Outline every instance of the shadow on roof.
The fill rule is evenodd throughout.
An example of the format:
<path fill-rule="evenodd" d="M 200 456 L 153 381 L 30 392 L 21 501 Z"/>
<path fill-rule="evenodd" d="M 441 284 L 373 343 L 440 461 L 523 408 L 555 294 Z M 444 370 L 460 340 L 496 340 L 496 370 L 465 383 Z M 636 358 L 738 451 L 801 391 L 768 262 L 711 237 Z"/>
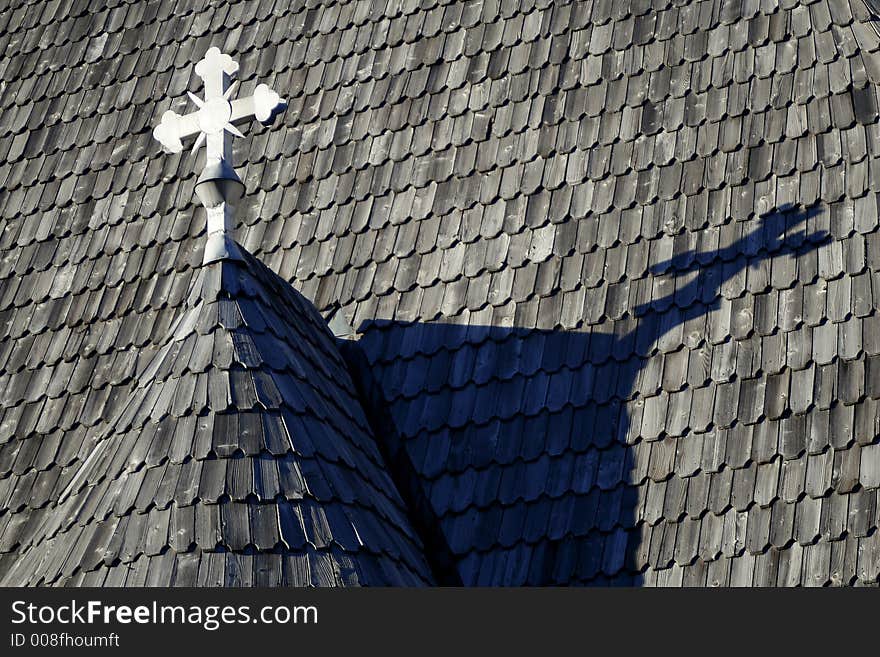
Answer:
<path fill-rule="evenodd" d="M 639 319 L 634 330 L 619 334 L 603 331 L 612 322 L 571 332 L 435 323 L 368 322 L 360 327 L 359 356 L 349 353 L 360 386 L 399 488 L 407 498 L 434 561 L 438 582 L 469 585 L 641 584 L 648 564 L 671 563 L 677 550 L 696 555 L 700 522 L 692 533 L 683 525 L 677 536 L 655 522 L 660 518 L 698 516 L 707 508 L 687 496 L 685 477 L 669 477 L 685 456 L 675 451 L 692 433 L 694 406 L 716 401 L 690 393 L 686 373 L 661 372 L 664 359 L 651 357 L 663 335 L 720 307 L 722 284 L 762 258 L 796 257 L 830 239 L 822 232 L 807 233 L 803 224 L 821 210 L 787 207 L 759 219 L 756 228 L 729 246 L 710 254 L 688 252 L 652 267 L 653 275 L 674 277 L 673 293 L 630 311 Z M 679 375 L 683 382 L 679 395 L 643 397 L 644 381 Z M 693 299 L 684 310 L 671 306 L 675 299 Z M 705 264 L 721 260 L 725 266 L 709 268 Z M 683 437 L 678 441 L 663 440 L 667 435 Z M 698 430 L 713 431 L 711 424 Z"/>

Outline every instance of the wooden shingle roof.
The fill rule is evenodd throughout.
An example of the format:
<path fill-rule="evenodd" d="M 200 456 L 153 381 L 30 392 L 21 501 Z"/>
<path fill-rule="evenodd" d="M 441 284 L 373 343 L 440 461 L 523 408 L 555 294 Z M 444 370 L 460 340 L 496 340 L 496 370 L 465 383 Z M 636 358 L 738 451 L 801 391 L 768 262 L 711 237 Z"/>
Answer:
<path fill-rule="evenodd" d="M 19 557 L 3 581 L 7 585 L 71 583 L 94 585 L 340 585 L 344 584 L 405 585 L 430 583 L 431 574 L 384 463 L 333 338 L 313 306 L 252 256 L 244 254 L 245 260 L 221 260 L 200 268 L 187 302 L 132 388 L 53 509 L 32 515 L 31 529 L 22 540 Z"/>
<path fill-rule="evenodd" d="M 162 154 L 150 133 L 166 109 L 185 111 L 193 64 L 214 44 L 240 61 L 242 94 L 264 81 L 288 100 L 288 108 L 270 128 L 254 126 L 235 148 L 246 192 L 238 211 L 237 242 L 324 312 L 332 311 L 358 332 L 355 382 L 386 470 L 372 504 L 404 512 L 427 546 L 422 555 L 446 581 L 465 584 L 876 585 L 880 572 L 878 412 L 880 353 L 878 196 L 880 39 L 863 0 L 377 0 L 92 2 L 11 3 L 0 21 L 0 571 L 85 581 L 57 559 L 14 566 L 53 541 L 38 528 L 66 524 L 58 499 L 101 447 L 123 405 L 139 393 L 143 373 L 186 313 L 188 293 L 201 274 L 204 217 L 193 198 L 195 175 L 185 156 Z M 362 553 L 413 580 L 429 580 L 412 527 L 381 514 L 401 535 L 365 540 Z M 335 559 L 336 548 L 309 547 L 304 553 Z"/>

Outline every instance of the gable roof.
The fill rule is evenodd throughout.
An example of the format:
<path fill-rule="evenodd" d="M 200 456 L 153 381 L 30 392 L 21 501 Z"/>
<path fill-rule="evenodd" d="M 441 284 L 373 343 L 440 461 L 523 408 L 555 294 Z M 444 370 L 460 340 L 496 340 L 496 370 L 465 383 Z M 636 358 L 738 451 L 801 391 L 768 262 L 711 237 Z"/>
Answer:
<path fill-rule="evenodd" d="M 450 580 L 465 583 L 813 584 L 876 584 L 880 575 L 878 411 L 877 202 L 879 39 L 862 0 L 680 0 L 339 2 L 198 4 L 180 1 L 89 3 L 57 1 L 38 11 L 24 3 L 0 16 L 0 279 L 0 555 L 6 569 L 91 453 L 181 314 L 201 260 L 203 220 L 193 203 L 194 175 L 182 156 L 161 155 L 149 132 L 167 108 L 183 109 L 193 63 L 213 44 L 239 59 L 243 94 L 265 81 L 288 99 L 288 110 L 272 128 L 253 128 L 238 146 L 247 193 L 239 209 L 238 241 L 323 311 L 331 308 L 357 331 L 369 366 L 360 372 L 387 417 L 376 439 L 394 445 L 394 480 L 429 502 L 418 514 L 452 562 Z"/>
<path fill-rule="evenodd" d="M 53 584 L 68 581 L 93 585 L 331 585 L 354 584 L 405 585 L 430 583 L 431 575 L 360 405 L 345 367 L 327 327 L 312 305 L 246 252 L 243 260 L 227 259 L 200 267 L 183 311 L 157 344 L 157 351 L 63 493 L 58 504 L 22 543 L 21 555 L 3 582 L 8 585 Z"/>

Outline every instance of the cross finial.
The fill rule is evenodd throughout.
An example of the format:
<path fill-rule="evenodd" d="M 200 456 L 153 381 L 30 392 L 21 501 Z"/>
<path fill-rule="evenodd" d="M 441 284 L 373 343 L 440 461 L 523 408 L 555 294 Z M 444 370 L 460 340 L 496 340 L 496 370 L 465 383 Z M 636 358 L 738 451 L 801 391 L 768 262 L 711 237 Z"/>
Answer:
<path fill-rule="evenodd" d="M 204 81 L 204 99 L 188 92 L 190 98 L 198 109 L 190 114 L 181 115 L 169 110 L 163 114 L 160 124 L 153 129 L 153 136 L 170 152 L 182 152 L 184 138 L 197 134 L 193 149 L 194 154 L 204 143 L 205 147 L 205 163 L 195 190 L 208 214 L 208 240 L 205 251 L 204 263 L 237 256 L 237 249 L 229 236 L 233 226 L 233 205 L 241 195 L 243 186 L 233 167 L 231 137 L 245 135 L 235 126 L 253 117 L 262 122 L 268 122 L 285 104 L 282 98 L 265 84 L 258 85 L 251 96 L 230 100 L 238 83 L 230 81 L 238 70 L 238 63 L 215 47 L 211 47 L 195 67 L 195 73 Z"/>

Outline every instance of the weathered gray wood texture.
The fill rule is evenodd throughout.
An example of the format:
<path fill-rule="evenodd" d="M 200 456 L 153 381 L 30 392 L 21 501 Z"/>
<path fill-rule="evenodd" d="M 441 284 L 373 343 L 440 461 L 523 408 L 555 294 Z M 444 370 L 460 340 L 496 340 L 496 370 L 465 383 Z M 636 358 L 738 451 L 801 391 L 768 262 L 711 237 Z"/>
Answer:
<path fill-rule="evenodd" d="M 878 233 L 880 41 L 860 0 L 553 1 L 163 2 L 18 2 L 0 13 L 0 407 L 0 568 L 6 572 L 52 514 L 55 500 L 88 457 L 182 313 L 200 266 L 204 218 L 193 199 L 194 169 L 182 156 L 161 154 L 149 132 L 166 109 L 185 111 L 194 62 L 213 44 L 238 58 L 243 95 L 263 81 L 288 99 L 289 107 L 270 129 L 253 126 L 234 146 L 248 192 L 238 212 L 237 241 L 324 311 L 337 308 L 357 331 L 388 420 L 376 438 L 405 446 L 390 468 L 399 487 L 421 492 L 429 504 L 414 521 L 433 528 L 453 564 L 450 577 L 466 584 L 579 583 L 702 585 L 876 584 L 880 573 L 878 403 L 880 396 L 880 237 Z M 185 499 L 139 507 L 135 490 L 129 508 L 106 512 L 152 525 L 151 515 L 175 515 Z M 151 536 L 124 553 L 182 565 L 172 540 L 154 557 Z M 418 557 L 391 557 L 385 542 L 365 546 L 418 578 Z M 220 409 L 195 394 L 176 401 L 194 414 L 214 416 Z M 256 530 L 241 552 L 261 552 L 277 535 Z M 247 509 L 234 480 L 211 489 Z M 245 581 L 258 580 L 259 559 L 244 555 Z M 221 535 L 234 543 L 244 532 L 232 519 Z M 349 554 L 343 542 L 324 554 Z M 203 467 L 211 450 L 194 455 Z"/>

